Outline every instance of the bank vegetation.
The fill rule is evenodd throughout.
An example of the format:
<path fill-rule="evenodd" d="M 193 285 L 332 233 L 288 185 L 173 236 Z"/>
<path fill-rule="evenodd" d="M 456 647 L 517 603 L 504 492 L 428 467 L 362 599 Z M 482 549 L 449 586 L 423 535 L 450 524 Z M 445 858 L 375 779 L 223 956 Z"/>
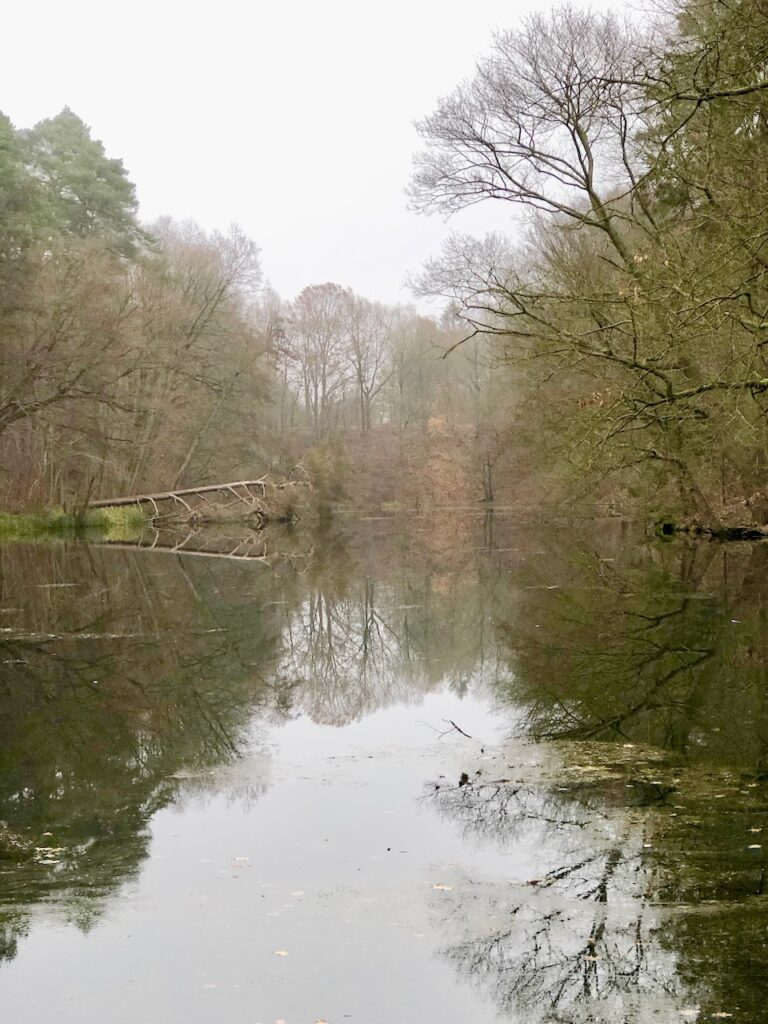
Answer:
<path fill-rule="evenodd" d="M 567 7 L 532 16 L 519 30 L 500 32 L 471 79 L 463 83 L 418 125 L 426 148 L 416 161 L 411 194 L 416 207 L 449 213 L 484 200 L 525 210 L 524 230 L 479 240 L 455 236 L 419 279 L 422 292 L 452 300 L 471 337 L 491 337 L 514 375 L 520 428 L 544 439 L 552 459 L 583 486 L 628 503 L 651 502 L 713 521 L 744 509 L 765 522 L 768 415 L 768 218 L 768 8 L 759 0 L 677 2 L 642 19 Z"/>
<path fill-rule="evenodd" d="M 642 510 L 705 523 L 768 521 L 768 216 L 768 10 L 759 0 L 678 2 L 640 18 L 565 6 L 499 33 L 474 73 L 417 125 L 425 147 L 416 158 L 410 194 L 415 209 L 448 214 L 482 201 L 497 204 L 500 231 L 481 240 L 455 234 L 413 282 L 418 294 L 443 301 L 442 316 L 372 301 L 333 281 L 310 284 L 290 301 L 275 294 L 264 277 L 258 245 L 235 225 L 219 233 L 167 219 L 141 224 L 134 187 L 121 161 L 111 157 L 70 109 L 25 130 L 0 117 L 0 493 L 6 510 L 58 506 L 68 513 L 104 496 L 159 492 L 262 477 L 306 486 L 314 512 L 343 507 L 392 511 L 477 502 L 545 506 L 566 501 L 622 512 Z"/>

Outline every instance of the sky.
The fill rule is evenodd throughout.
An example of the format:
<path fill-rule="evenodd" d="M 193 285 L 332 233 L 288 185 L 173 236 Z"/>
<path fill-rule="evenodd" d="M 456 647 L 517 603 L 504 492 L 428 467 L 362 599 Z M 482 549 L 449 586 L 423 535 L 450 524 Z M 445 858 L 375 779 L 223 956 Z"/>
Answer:
<path fill-rule="evenodd" d="M 70 106 L 89 126 L 111 157 L 121 157 L 139 195 L 141 219 L 150 221 L 161 215 L 194 219 L 208 230 L 238 222 L 260 247 L 265 277 L 284 298 L 292 299 L 305 285 L 333 281 L 384 303 L 413 301 L 404 280 L 436 252 L 449 231 L 519 231 L 520 221 L 508 204 L 491 203 L 455 217 L 449 222 L 408 211 L 405 193 L 413 154 L 420 146 L 413 122 L 431 111 L 439 98 L 472 73 L 475 59 L 488 50 L 494 29 L 512 27 L 539 5 L 529 0 L 391 0 L 387 5 L 353 0 L 206 0 L 134 0 L 126 5 L 107 0 L 41 0 L 2 11 L 6 44 L 0 69 L 0 108 L 21 129 Z"/>

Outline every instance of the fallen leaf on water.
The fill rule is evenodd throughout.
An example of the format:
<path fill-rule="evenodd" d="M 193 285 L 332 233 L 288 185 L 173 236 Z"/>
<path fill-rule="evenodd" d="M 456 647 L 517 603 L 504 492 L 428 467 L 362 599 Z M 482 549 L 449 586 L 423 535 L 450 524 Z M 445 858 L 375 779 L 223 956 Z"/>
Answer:
<path fill-rule="evenodd" d="M 446 885 L 441 883 L 437 883 L 432 886 L 433 890 L 448 891 L 452 890 L 452 886 Z"/>
<path fill-rule="evenodd" d="M 289 955 L 289 952 L 286 950 L 281 949 L 273 951 L 273 955 L 281 957 L 285 957 Z"/>

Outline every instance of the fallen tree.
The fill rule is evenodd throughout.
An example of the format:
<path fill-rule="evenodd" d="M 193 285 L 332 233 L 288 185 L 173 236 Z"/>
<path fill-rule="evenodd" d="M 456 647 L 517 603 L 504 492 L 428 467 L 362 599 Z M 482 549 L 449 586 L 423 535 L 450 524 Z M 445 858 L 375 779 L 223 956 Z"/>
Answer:
<path fill-rule="evenodd" d="M 201 523 L 234 520 L 256 521 L 257 526 L 272 521 L 290 521 L 298 518 L 298 489 L 310 489 L 308 483 L 289 481 L 272 484 L 266 476 L 255 480 L 244 480 L 150 493 L 143 493 L 89 501 L 86 508 L 93 509 L 127 506 L 152 506 L 151 521 L 170 518 Z M 170 503 L 171 507 L 167 512 L 161 509 Z"/>

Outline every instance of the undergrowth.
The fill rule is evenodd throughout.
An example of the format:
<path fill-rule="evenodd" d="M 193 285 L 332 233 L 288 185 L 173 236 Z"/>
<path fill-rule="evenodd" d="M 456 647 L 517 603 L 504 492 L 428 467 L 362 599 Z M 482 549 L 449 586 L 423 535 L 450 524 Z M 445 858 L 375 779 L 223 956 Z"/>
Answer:
<path fill-rule="evenodd" d="M 62 537 L 77 537 L 97 535 L 111 541 L 134 540 L 140 535 L 147 521 L 142 511 L 134 505 L 100 509 L 93 509 L 77 514 L 57 509 L 15 514 L 0 512 L 0 540 L 32 540 Z"/>

